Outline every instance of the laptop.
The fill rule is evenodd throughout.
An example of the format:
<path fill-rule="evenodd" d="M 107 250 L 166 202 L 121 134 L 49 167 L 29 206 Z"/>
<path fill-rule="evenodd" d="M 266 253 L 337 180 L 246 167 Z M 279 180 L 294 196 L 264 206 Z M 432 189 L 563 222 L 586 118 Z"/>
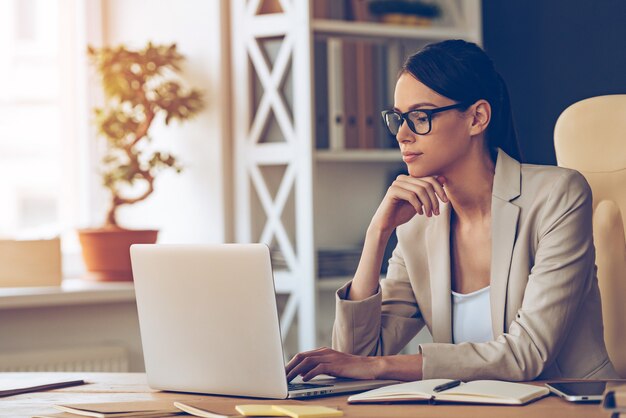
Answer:
<path fill-rule="evenodd" d="M 286 379 L 284 359 L 269 248 L 262 244 L 181 245 L 134 244 L 130 249 L 143 350 L 148 383 L 151 388 L 161 390 L 277 399 L 296 398 L 363 391 L 395 383 L 387 380 L 318 379 L 289 386 Z"/>

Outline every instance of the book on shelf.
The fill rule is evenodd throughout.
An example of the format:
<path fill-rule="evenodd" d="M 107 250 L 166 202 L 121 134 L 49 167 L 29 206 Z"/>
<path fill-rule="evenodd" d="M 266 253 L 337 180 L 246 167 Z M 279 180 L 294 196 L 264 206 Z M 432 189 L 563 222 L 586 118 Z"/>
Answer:
<path fill-rule="evenodd" d="M 270 249 L 270 254 L 271 262 L 273 270 L 284 270 L 288 269 L 288 266 L 285 258 L 283 254 L 280 250 L 273 248 Z"/>
<path fill-rule="evenodd" d="M 360 259 L 362 247 L 349 247 L 347 248 L 331 248 L 319 249 L 317 252 L 318 274 L 319 278 L 329 277 L 346 276 L 350 276 L 354 275 Z M 286 260 L 282 252 L 276 249 L 270 250 L 273 270 L 286 270 L 288 267 Z"/>
<path fill-rule="evenodd" d="M 362 247 L 352 247 L 333 249 L 326 248 L 317 251 L 318 275 L 319 278 L 350 277 L 354 275 L 358 266 L 362 252 Z M 394 230 L 386 246 L 381 267 L 381 275 L 386 274 L 388 269 L 388 262 L 397 244 L 397 238 Z M 275 271 L 287 270 L 288 266 L 285 258 L 281 251 L 272 248 L 271 253 L 272 266 Z"/>
<path fill-rule="evenodd" d="M 318 276 L 321 278 L 327 277 L 346 276 L 353 276 L 358 266 L 358 265 L 362 251 L 362 247 L 355 247 L 353 248 L 345 248 L 335 249 L 327 248 L 318 250 L 317 255 Z"/>
<path fill-rule="evenodd" d="M 509 405 L 523 405 L 548 395 L 549 391 L 545 386 L 490 380 L 478 380 L 465 383 L 463 382 L 449 389 L 435 391 L 435 387 L 446 384 L 452 384 L 453 380 L 445 379 L 431 379 L 391 385 L 350 396 L 347 401 L 351 403 L 402 402 L 412 401 L 436 403 L 440 402 L 453 403 L 471 403 Z"/>
<path fill-rule="evenodd" d="M 441 8 L 437 2 L 414 0 L 399 0 L 395 1 L 381 0 L 369 0 L 368 11 L 374 20 L 378 20 L 388 24 L 415 26 L 431 26 L 442 14 Z"/>

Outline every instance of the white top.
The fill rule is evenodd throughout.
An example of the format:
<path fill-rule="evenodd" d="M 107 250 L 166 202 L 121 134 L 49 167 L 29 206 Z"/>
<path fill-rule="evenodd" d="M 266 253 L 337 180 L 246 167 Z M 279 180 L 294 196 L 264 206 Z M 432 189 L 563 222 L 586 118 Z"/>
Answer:
<path fill-rule="evenodd" d="M 490 285 L 489 286 L 467 294 L 462 294 L 452 291 L 452 310 L 453 342 L 455 343 L 468 342 L 479 343 L 493 340 L 490 301 Z"/>

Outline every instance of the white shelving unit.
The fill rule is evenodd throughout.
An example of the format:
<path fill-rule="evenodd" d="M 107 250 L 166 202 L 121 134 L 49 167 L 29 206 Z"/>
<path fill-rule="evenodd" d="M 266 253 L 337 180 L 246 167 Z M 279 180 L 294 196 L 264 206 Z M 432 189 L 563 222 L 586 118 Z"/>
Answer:
<path fill-rule="evenodd" d="M 315 155 L 315 159 L 319 162 L 388 162 L 397 163 L 401 158 L 400 150 L 344 150 L 340 151 L 328 150 L 316 150 Z"/>
<path fill-rule="evenodd" d="M 367 39 L 378 39 L 382 38 L 415 40 L 413 39 L 425 39 L 434 41 L 457 38 L 468 38 L 468 31 L 462 29 L 430 27 L 408 27 L 401 25 L 361 22 L 350 22 L 335 20 L 313 20 L 311 27 L 316 36 L 337 37 Z"/>
<path fill-rule="evenodd" d="M 286 294 L 287 300 L 281 316 L 283 338 L 297 325 L 297 350 L 305 350 L 329 343 L 328 337 L 332 316 L 332 292 L 345 283 L 350 277 L 316 278 L 316 256 L 318 247 L 359 245 L 371 216 L 386 191 L 388 171 L 401 164 L 399 150 L 316 150 L 315 115 L 314 40 L 335 39 L 360 39 L 388 43 L 412 42 L 421 45 L 446 39 L 459 38 L 482 44 L 481 0 L 438 0 L 445 16 L 431 27 L 410 27 L 378 23 L 312 19 L 312 0 L 234 0 L 232 4 L 233 92 L 233 111 L 235 144 L 236 236 L 238 242 L 264 242 L 283 253 L 288 269 L 275 272 L 277 293 Z M 389 64 L 398 70 L 399 62 Z"/>

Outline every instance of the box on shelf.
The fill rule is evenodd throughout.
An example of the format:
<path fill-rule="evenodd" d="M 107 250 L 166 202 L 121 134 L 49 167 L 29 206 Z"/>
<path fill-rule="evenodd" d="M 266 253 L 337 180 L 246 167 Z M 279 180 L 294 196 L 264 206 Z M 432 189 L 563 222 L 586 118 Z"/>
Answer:
<path fill-rule="evenodd" d="M 0 240 L 0 287 L 48 286 L 60 286 L 62 277 L 60 238 L 41 240 Z"/>
<path fill-rule="evenodd" d="M 321 278 L 325 277 L 352 276 L 356 270 L 361 256 L 362 247 L 356 247 L 352 248 L 325 248 L 317 250 L 318 276 Z M 281 251 L 273 248 L 271 252 L 272 265 L 275 270 L 284 270 L 288 268 L 287 263 Z"/>

